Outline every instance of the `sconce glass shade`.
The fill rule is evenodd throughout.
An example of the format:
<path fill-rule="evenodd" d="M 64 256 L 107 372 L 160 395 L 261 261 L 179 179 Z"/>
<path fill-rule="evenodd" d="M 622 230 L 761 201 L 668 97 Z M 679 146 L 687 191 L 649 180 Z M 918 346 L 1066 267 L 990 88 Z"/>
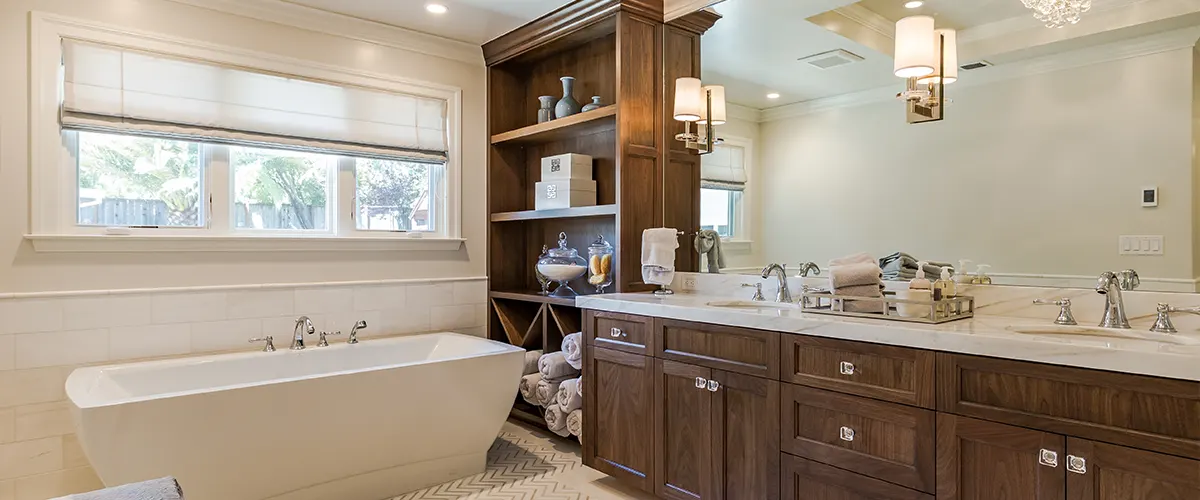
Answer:
<path fill-rule="evenodd" d="M 935 48 L 934 71 L 931 75 L 920 79 L 917 83 L 926 84 L 938 84 L 940 79 L 941 64 L 943 57 L 945 62 L 945 84 L 956 83 L 959 69 L 956 42 L 956 31 L 952 29 L 939 29 L 934 32 Z M 938 58 L 938 52 L 943 50 L 944 42 L 944 54 Z"/>
<path fill-rule="evenodd" d="M 912 16 L 899 20 L 896 24 L 896 34 L 894 74 L 902 78 L 923 77 L 933 73 L 935 64 L 934 27 L 935 23 L 932 16 Z"/>
<path fill-rule="evenodd" d="M 718 85 L 713 85 L 709 86 L 704 86 L 701 91 L 701 117 L 697 124 L 704 125 L 708 124 L 707 107 L 708 93 L 711 92 L 712 119 L 712 125 L 722 125 L 726 123 L 727 119 L 727 109 L 725 97 L 725 87 Z"/>
<path fill-rule="evenodd" d="M 700 120 L 702 111 L 705 106 L 702 98 L 701 85 L 700 79 L 689 77 L 677 78 L 675 93 L 674 117 L 677 121 L 692 122 Z"/>

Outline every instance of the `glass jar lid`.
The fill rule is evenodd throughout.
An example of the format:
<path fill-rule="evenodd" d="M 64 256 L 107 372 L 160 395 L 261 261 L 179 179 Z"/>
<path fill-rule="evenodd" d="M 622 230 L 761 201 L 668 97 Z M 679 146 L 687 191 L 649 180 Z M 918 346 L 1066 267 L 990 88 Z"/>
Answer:
<path fill-rule="evenodd" d="M 546 253 L 551 257 L 577 257 L 579 252 L 575 249 L 567 247 L 567 237 L 565 232 L 561 232 L 559 236 L 559 248 L 551 249 Z"/>
<path fill-rule="evenodd" d="M 604 235 L 598 235 L 596 239 L 592 243 L 588 249 L 594 252 L 603 251 L 608 251 L 613 248 L 611 244 L 605 240 Z"/>

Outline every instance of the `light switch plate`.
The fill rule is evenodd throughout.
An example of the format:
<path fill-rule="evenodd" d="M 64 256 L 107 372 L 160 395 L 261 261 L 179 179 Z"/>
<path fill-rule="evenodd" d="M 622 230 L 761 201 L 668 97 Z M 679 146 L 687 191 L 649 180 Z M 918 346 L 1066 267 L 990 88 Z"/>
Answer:
<path fill-rule="evenodd" d="M 1119 255 L 1164 255 L 1164 237 L 1161 235 L 1124 235 L 1119 237 Z"/>

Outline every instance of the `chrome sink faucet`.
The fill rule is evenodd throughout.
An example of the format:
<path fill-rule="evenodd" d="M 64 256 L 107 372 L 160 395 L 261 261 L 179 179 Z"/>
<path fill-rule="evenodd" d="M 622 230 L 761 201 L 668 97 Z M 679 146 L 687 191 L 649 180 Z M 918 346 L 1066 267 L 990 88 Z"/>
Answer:
<path fill-rule="evenodd" d="M 316 331 L 309 317 L 305 316 L 301 316 L 296 321 L 293 336 L 293 342 L 291 346 L 291 350 L 301 350 L 305 349 L 304 338 L 305 333 L 311 335 Z"/>
<path fill-rule="evenodd" d="M 785 266 L 777 263 L 771 263 L 762 271 L 762 279 L 769 279 L 773 272 L 777 277 L 779 281 L 779 287 L 776 302 L 783 303 L 791 303 L 792 299 L 787 281 L 788 276 Z"/>
<path fill-rule="evenodd" d="M 1117 273 L 1109 271 L 1100 275 L 1096 288 L 1096 292 L 1106 296 L 1106 303 L 1103 318 L 1099 326 L 1106 328 L 1129 329 L 1130 325 L 1126 314 L 1121 291 L 1121 280 Z"/>

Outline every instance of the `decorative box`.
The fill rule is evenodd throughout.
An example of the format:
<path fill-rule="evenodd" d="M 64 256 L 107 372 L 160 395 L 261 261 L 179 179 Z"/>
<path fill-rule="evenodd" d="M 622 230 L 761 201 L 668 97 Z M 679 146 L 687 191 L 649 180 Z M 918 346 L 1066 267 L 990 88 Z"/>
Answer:
<path fill-rule="evenodd" d="M 570 153 L 542 158 L 541 163 L 541 177 L 542 181 L 561 180 L 592 180 L 592 157 L 587 155 Z"/>
<path fill-rule="evenodd" d="M 535 210 L 542 210 L 559 209 L 575 207 L 592 206 L 596 205 L 597 191 L 596 182 L 592 180 L 553 180 L 549 181 L 536 182 L 536 189 Z"/>

